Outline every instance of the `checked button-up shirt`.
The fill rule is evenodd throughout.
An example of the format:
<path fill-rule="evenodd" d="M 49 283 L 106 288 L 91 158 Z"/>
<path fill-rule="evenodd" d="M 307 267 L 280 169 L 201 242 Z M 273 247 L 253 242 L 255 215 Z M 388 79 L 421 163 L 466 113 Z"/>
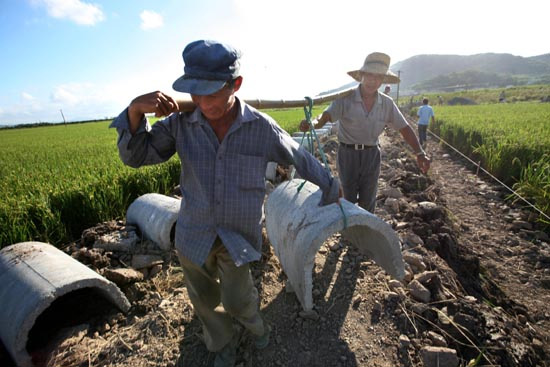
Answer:
<path fill-rule="evenodd" d="M 318 185 L 323 192 L 321 204 L 329 204 L 337 201 L 339 184 L 312 155 L 297 143 L 267 115 L 258 111 L 237 98 L 239 113 L 223 140 L 219 142 L 213 130 L 201 113 L 198 107 L 192 112 L 175 113 L 151 126 L 144 117 L 137 132 L 132 137 L 126 109 L 109 126 L 117 128 L 119 154 L 125 164 L 136 167 L 164 162 L 177 152 L 181 162 L 180 188 L 182 196 L 181 207 L 176 226 L 175 246 L 179 253 L 198 265 L 202 265 L 207 257 L 215 240 L 218 235 L 237 266 L 261 259 L 261 226 L 262 208 L 265 195 L 265 173 L 268 162 L 273 161 L 285 165 L 294 165 L 301 177 Z"/>

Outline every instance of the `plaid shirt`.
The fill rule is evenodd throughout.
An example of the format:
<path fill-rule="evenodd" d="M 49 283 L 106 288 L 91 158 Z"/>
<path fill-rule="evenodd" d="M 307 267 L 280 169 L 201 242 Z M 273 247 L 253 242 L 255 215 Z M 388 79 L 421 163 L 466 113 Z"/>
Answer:
<path fill-rule="evenodd" d="M 213 130 L 197 108 L 192 112 L 175 113 L 151 126 L 144 118 L 138 131 L 132 137 L 126 109 L 113 122 L 109 127 L 116 127 L 119 135 L 118 144 L 120 157 L 125 164 L 136 167 L 164 162 L 177 152 L 181 162 L 180 184 L 182 196 L 181 207 L 176 226 L 176 247 L 180 254 L 199 265 L 204 264 L 216 237 L 220 237 L 237 266 L 261 259 L 261 226 L 262 208 L 265 195 L 265 173 L 268 161 L 273 161 L 285 165 L 294 165 L 301 177 L 318 185 L 323 190 L 322 205 L 337 201 L 339 184 L 312 155 L 297 143 L 268 116 L 237 99 L 239 106 L 239 113 L 223 140 L 219 142 Z"/>

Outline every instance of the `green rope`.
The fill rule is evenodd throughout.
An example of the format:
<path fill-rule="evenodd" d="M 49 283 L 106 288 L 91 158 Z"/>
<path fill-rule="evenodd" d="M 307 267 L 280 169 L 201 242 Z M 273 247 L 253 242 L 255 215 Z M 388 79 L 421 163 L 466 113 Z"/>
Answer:
<path fill-rule="evenodd" d="M 304 106 L 304 110 L 305 118 L 310 128 L 309 130 L 314 132 L 314 128 L 311 120 L 312 114 L 313 100 L 309 97 L 306 96 L 305 98 L 308 103 L 307 106 Z M 313 145 L 311 137 L 311 134 L 306 133 L 308 132 L 303 132 L 303 133 L 300 145 L 302 145 L 304 138 L 308 137 L 307 138 L 308 147 L 310 152 L 313 152 Z M 306 181 L 305 179 L 297 188 L 297 192 L 300 192 L 304 185 Z"/>
<path fill-rule="evenodd" d="M 344 228 L 345 230 L 348 226 L 347 217 L 345 213 L 344 209 L 340 201 L 338 201 L 338 206 L 339 206 L 343 216 L 343 220 Z"/>
<path fill-rule="evenodd" d="M 314 138 L 317 143 L 318 150 L 322 158 L 326 170 L 330 173 L 330 169 L 324 152 L 322 148 L 322 145 L 316 132 L 312 122 L 312 116 L 313 100 L 309 97 L 306 96 L 305 98 L 309 105 L 304 106 L 304 111 L 308 124 L 310 127 L 310 131 Z M 313 151 L 312 146 L 310 151 Z M 304 131 L 304 136 L 306 133 Z"/>
<path fill-rule="evenodd" d="M 303 187 L 307 181 L 305 180 L 298 186 L 297 191 L 298 192 L 300 192 Z"/>
<path fill-rule="evenodd" d="M 308 103 L 307 106 L 304 106 L 304 110 L 305 118 L 309 126 L 310 134 L 306 132 L 303 133 L 300 144 L 301 146 L 307 134 L 307 140 L 309 148 L 309 151 L 313 153 L 313 140 L 311 136 L 312 134 L 317 143 L 317 147 L 321 157 L 326 169 L 331 177 L 332 177 L 328 161 L 324 152 L 322 148 L 322 145 L 313 125 L 312 120 L 312 116 L 313 102 L 312 98 L 306 96 L 305 98 Z M 347 228 L 347 217 L 345 213 L 344 209 L 340 202 L 338 202 L 338 206 L 339 206 L 343 216 L 344 228 Z M 297 192 L 300 192 L 306 182 L 306 179 L 297 187 Z"/>

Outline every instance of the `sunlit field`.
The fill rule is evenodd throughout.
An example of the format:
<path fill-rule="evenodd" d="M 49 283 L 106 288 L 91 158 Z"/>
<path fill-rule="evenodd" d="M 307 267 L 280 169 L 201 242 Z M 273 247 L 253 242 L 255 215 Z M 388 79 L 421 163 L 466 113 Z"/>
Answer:
<path fill-rule="evenodd" d="M 465 106 L 436 106 L 437 115 L 436 124 L 429 128 L 456 148 L 473 159 L 502 181 L 512 186 L 522 195 L 534 201 L 539 208 L 550 216 L 550 104 L 536 102 L 526 103 L 507 103 Z"/>
<path fill-rule="evenodd" d="M 162 165 L 134 169 L 124 166 L 118 156 L 116 145 L 117 131 L 107 128 L 111 121 L 98 121 L 86 123 L 0 130 L 0 247 L 23 241 L 40 240 L 60 246 L 79 237 L 83 230 L 100 222 L 123 217 L 130 203 L 140 195 L 150 192 L 168 193 L 178 183 L 180 168 L 177 156 Z M 521 194 L 534 201 L 544 211 L 550 214 L 550 103 L 526 103 L 478 105 L 474 106 L 436 106 L 437 123 L 431 129 L 464 153 L 481 162 L 483 166 L 502 180 L 514 186 Z M 287 132 L 293 133 L 304 116 L 303 108 L 266 110 Z M 313 116 L 318 115 L 325 106 L 315 106 Z"/>
<path fill-rule="evenodd" d="M 56 244 L 67 242 L 79 235 L 83 229 L 102 221 L 123 217 L 128 206 L 136 197 L 147 192 L 168 192 L 179 178 L 179 161 L 175 158 L 162 165 L 134 169 L 124 166 L 119 159 L 116 144 L 117 135 L 115 129 L 108 129 L 110 120 L 80 124 L 60 125 L 8 130 L 0 130 L 0 234 L 0 243 L 2 247 L 16 242 L 34 240 L 47 241 Z"/>

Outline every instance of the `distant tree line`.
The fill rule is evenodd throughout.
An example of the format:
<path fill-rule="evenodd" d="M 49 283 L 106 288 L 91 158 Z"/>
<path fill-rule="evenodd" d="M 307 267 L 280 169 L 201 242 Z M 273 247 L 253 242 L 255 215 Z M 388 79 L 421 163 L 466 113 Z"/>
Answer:
<path fill-rule="evenodd" d="M 42 122 L 22 124 L 12 125 L 0 125 L 0 129 L 11 129 L 32 128 L 46 126 L 64 125 L 75 124 L 79 124 L 95 122 L 106 120 L 112 120 L 112 118 L 105 118 L 102 120 L 87 120 L 67 122 Z"/>
<path fill-rule="evenodd" d="M 473 70 L 455 72 L 444 75 L 440 75 L 431 79 L 418 83 L 411 87 L 415 90 L 433 90 L 450 91 L 463 89 L 496 88 L 510 86 L 524 85 L 532 83 L 532 79 L 525 76 L 521 76 L 508 74 L 490 73 Z"/>

